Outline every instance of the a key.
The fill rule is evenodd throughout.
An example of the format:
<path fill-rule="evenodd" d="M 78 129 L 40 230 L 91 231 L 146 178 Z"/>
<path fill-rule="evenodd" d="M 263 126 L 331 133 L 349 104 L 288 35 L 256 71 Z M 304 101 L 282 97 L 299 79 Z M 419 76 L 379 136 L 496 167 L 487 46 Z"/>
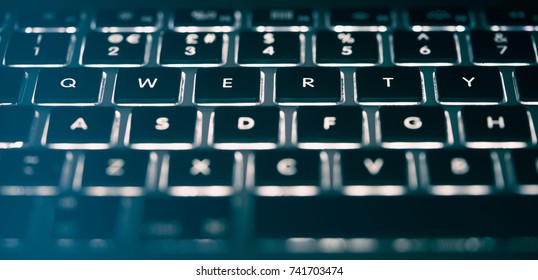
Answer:
<path fill-rule="evenodd" d="M 319 107 L 299 107 L 297 111 L 297 140 L 300 145 L 307 143 L 349 143 L 358 144 L 362 142 L 362 111 L 356 107 Z"/>
<path fill-rule="evenodd" d="M 197 112 L 194 107 L 141 107 L 137 107 L 132 110 L 129 140 L 130 144 L 139 147 L 139 144 L 147 144 L 146 147 L 155 147 L 154 144 L 167 144 L 171 145 L 178 144 L 192 144 L 194 140 Z"/>
<path fill-rule="evenodd" d="M 114 94 L 114 102 L 120 104 L 125 103 L 129 104 L 136 103 L 178 103 L 180 93 L 181 75 L 181 69 L 177 68 L 132 68 L 130 69 L 119 69 Z"/>
<path fill-rule="evenodd" d="M 17 15 L 16 25 L 18 29 L 25 30 L 26 28 L 37 29 L 47 29 L 66 30 L 68 27 L 72 33 L 78 26 L 80 19 L 80 12 L 75 10 L 25 10 Z"/>
<path fill-rule="evenodd" d="M 13 143 L 11 144 L 28 142 L 32 125 L 34 120 L 36 116 L 35 110 L 31 107 L 9 106 L 0 106 L 0 143 Z"/>
<path fill-rule="evenodd" d="M 464 9 L 446 9 L 424 8 L 417 8 L 409 10 L 408 15 L 408 21 L 409 25 L 414 26 L 466 26 L 469 24 L 469 20 L 468 11 Z"/>
<path fill-rule="evenodd" d="M 304 35 L 294 32 L 268 32 L 264 33 L 258 32 L 245 31 L 240 33 L 239 40 L 237 63 L 242 64 L 256 65 L 259 64 L 296 65 L 301 63 L 301 51 L 303 42 L 302 38 Z"/>
<path fill-rule="evenodd" d="M 312 11 L 307 9 L 262 9 L 258 10 L 254 10 L 252 16 L 252 25 L 255 26 L 289 27 L 294 26 L 301 26 L 308 27 L 312 25 Z"/>
<path fill-rule="evenodd" d="M 87 151 L 84 156 L 84 168 L 82 176 L 82 187 L 88 187 L 97 186 L 144 187 L 146 182 L 146 175 L 148 168 L 149 155 L 147 151 L 123 150 L 117 150 L 115 151 L 105 150 L 99 151 Z"/>
<path fill-rule="evenodd" d="M 230 151 L 195 151 L 176 151 L 170 152 L 170 158 L 168 168 L 168 186 L 233 186 L 234 158 L 234 153 Z"/>
<path fill-rule="evenodd" d="M 221 9 L 197 9 L 189 10 L 185 9 L 176 11 L 174 17 L 174 26 L 176 29 L 184 27 L 205 27 L 213 29 L 220 31 L 231 31 L 236 24 L 236 18 L 233 10 Z"/>
<path fill-rule="evenodd" d="M 85 143 L 88 144 L 108 144 L 111 139 L 111 135 L 115 112 L 113 108 L 109 107 L 56 107 L 51 110 L 46 137 L 46 143 L 51 144 Z"/>
<path fill-rule="evenodd" d="M 29 150 L 9 149 L 1 151 L 0 156 L 0 164 L 2 168 L 0 171 L 0 185 L 7 186 L 49 186 L 58 187 L 61 178 L 64 162 L 66 157 L 65 152 L 57 150 Z"/>
<path fill-rule="evenodd" d="M 493 166 L 489 150 L 432 150 L 427 152 L 427 164 L 430 184 L 435 186 L 444 185 L 465 185 L 469 186 L 474 185 L 494 185 Z"/>
<path fill-rule="evenodd" d="M 504 93 L 501 75 L 497 67 L 438 67 L 435 72 L 436 88 L 439 101 L 444 102 L 501 102 L 504 98 Z"/>
<path fill-rule="evenodd" d="M 255 182 L 256 186 L 318 186 L 320 181 L 320 155 L 318 151 L 300 150 L 272 150 L 268 151 L 257 151 L 255 154 Z"/>
<path fill-rule="evenodd" d="M 379 62 L 379 44 L 377 34 L 372 32 L 345 32 L 317 31 L 315 39 L 316 39 L 315 60 L 317 64 L 374 64 Z"/>
<path fill-rule="evenodd" d="M 538 9 L 504 9 L 494 8 L 492 9 L 486 9 L 485 13 L 488 25 L 501 26 L 523 26 L 538 25 Z"/>
<path fill-rule="evenodd" d="M 381 107 L 379 111 L 379 115 L 381 127 L 381 141 L 386 144 L 395 144 L 403 142 L 422 142 L 445 143 L 447 140 L 447 127 L 443 109 L 440 107 Z M 425 147 L 425 144 L 421 144 L 420 147 Z"/>
<path fill-rule="evenodd" d="M 538 67 L 531 67 L 525 66 L 527 67 L 517 67 L 515 70 L 515 75 L 517 88 L 517 92 L 520 100 L 524 102 L 533 102 L 538 101 L 538 92 L 536 89 L 536 77 L 538 77 Z"/>
<path fill-rule="evenodd" d="M 57 239 L 114 239 L 116 232 L 116 227 L 120 204 L 120 199 L 117 197 L 84 197 L 65 197 L 61 198 L 57 201 L 57 205 L 54 220 L 52 238 Z"/>
<path fill-rule="evenodd" d="M 70 55 L 69 51 L 72 40 L 72 35 L 65 33 L 19 33 L 17 32 L 12 34 L 5 54 L 4 63 L 8 65 L 39 65 L 43 64 L 60 65 L 67 64 Z"/>
<path fill-rule="evenodd" d="M 519 149 L 511 151 L 512 157 L 512 161 L 514 169 L 516 176 L 517 183 L 520 185 L 538 185 L 538 151 L 535 149 Z"/>
<path fill-rule="evenodd" d="M 342 82 L 339 69 L 337 68 L 306 67 L 304 68 L 281 68 L 277 69 L 275 80 L 275 84 L 276 102 L 339 102 L 342 98 Z"/>
<path fill-rule="evenodd" d="M 423 32 L 401 31 L 396 31 L 393 33 L 394 61 L 397 63 L 445 63 L 454 64 L 458 62 L 458 57 L 454 34 L 450 32 Z"/>
<path fill-rule="evenodd" d="M 527 112 L 524 107 L 514 106 L 485 106 L 475 107 L 467 106 L 462 108 L 461 115 L 463 119 L 463 126 L 466 141 L 471 142 L 529 142 L 531 138 L 529 121 L 527 116 Z"/>
<path fill-rule="evenodd" d="M 0 103 L 4 103 L 9 104 L 18 102 L 20 98 L 22 88 L 25 81 L 26 75 L 23 69 L 7 68 L 0 68 L 0 83 L 2 86 L 2 90 L 0 90 Z"/>
<path fill-rule="evenodd" d="M 359 102 L 408 102 L 419 103 L 423 98 L 423 92 L 421 74 L 419 68 L 409 67 L 376 67 L 372 68 L 358 68 L 355 74 L 357 98 Z"/>
<path fill-rule="evenodd" d="M 140 229 L 140 234 L 144 240 L 157 239 L 226 239 L 230 237 L 233 227 L 231 216 L 231 203 L 229 197 L 167 197 L 163 198 L 153 197 L 148 197 L 144 202 L 144 207 Z"/>
<path fill-rule="evenodd" d="M 255 103 L 260 101 L 260 94 L 261 74 L 259 68 L 200 68 L 197 72 L 196 77 L 194 99 L 196 103 Z"/>
<path fill-rule="evenodd" d="M 266 143 L 273 146 L 278 142 L 279 130 L 279 111 L 277 107 L 244 107 L 232 108 L 220 107 L 215 109 L 214 116 L 214 141 L 217 145 L 222 144 L 226 144 L 230 147 L 236 147 L 229 143 L 257 143 L 253 148 L 261 148 L 265 146 L 261 143 Z"/>
<path fill-rule="evenodd" d="M 111 9 L 107 10 L 100 10 L 96 12 L 95 23 L 95 27 L 99 29 L 111 28 L 115 28 L 116 30 L 124 28 L 143 28 L 144 32 L 155 30 L 159 24 L 158 14 L 155 9 Z"/>
<path fill-rule="evenodd" d="M 29 229 L 32 213 L 35 209 L 34 197 L 26 196 L 0 196 L 0 210 L 3 215 L 0 215 L 0 240 L 5 238 L 22 240 L 26 239 Z"/>
<path fill-rule="evenodd" d="M 342 180 L 342 184 L 345 186 L 403 186 L 407 185 L 407 164 L 404 152 L 399 150 L 346 150 L 340 152 L 340 161 Z"/>
<path fill-rule="evenodd" d="M 189 65 L 193 64 L 210 65 L 221 65 L 224 61 L 224 56 L 227 50 L 227 44 L 228 38 L 226 34 L 216 33 L 187 33 L 165 32 L 162 38 L 162 45 L 159 59 L 159 63 L 165 65 L 181 65 L 185 64 Z"/>
<path fill-rule="evenodd" d="M 41 69 L 38 78 L 33 101 L 38 104 L 51 103 L 97 103 L 99 102 L 104 76 L 102 71 L 98 69 L 82 68 L 61 68 L 57 69 Z"/>
<path fill-rule="evenodd" d="M 474 62 L 478 64 L 487 63 L 529 63 L 536 62 L 536 55 L 533 47 L 533 43 L 531 37 L 531 33 L 527 32 L 520 32 L 516 31 L 512 32 L 473 31 L 472 31 L 471 34 L 472 53 Z"/>
<path fill-rule="evenodd" d="M 106 65 L 110 64 L 115 65 L 121 64 L 130 65 L 140 65 L 145 63 L 146 49 L 147 35 L 138 33 L 105 33 L 89 32 L 86 37 L 85 46 L 82 58 L 82 63 L 88 65 Z"/>
<path fill-rule="evenodd" d="M 316 238 L 330 237 L 341 238 L 390 238 L 415 237 L 419 238 L 438 237 L 499 237 L 536 236 L 538 232 L 538 225 L 532 222 L 538 209 L 538 197 L 496 196 L 456 196 L 444 197 L 440 196 L 344 197 L 316 196 L 318 197 L 256 197 L 254 213 L 254 236 L 258 238 L 277 239 L 285 239 L 298 236 Z"/>
<path fill-rule="evenodd" d="M 354 27 L 377 26 L 390 26 L 392 21 L 389 9 L 334 9 L 330 11 L 330 22 L 331 26 L 336 27 L 342 26 L 345 27 Z"/>

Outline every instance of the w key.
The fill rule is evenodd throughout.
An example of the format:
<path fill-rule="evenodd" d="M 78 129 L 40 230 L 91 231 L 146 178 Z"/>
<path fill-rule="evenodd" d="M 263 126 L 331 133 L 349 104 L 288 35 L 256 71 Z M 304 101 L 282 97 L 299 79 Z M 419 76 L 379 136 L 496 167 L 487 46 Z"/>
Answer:
<path fill-rule="evenodd" d="M 505 63 L 509 64 L 518 63 L 529 63 L 536 62 L 536 57 L 530 32 L 502 32 L 480 31 L 473 31 L 471 34 L 471 39 L 474 61 L 476 63 L 497 63 L 501 64 Z"/>
<path fill-rule="evenodd" d="M 420 32 L 420 33 L 409 31 L 395 31 L 393 36 L 394 44 L 394 59 L 396 63 L 447 63 L 452 64 L 457 63 L 458 57 L 456 49 L 456 45 L 453 32 Z"/>
<path fill-rule="evenodd" d="M 131 69 L 119 69 L 114 94 L 114 103 L 174 103 L 178 102 L 180 92 L 181 76 L 181 70 L 177 68 L 135 68 Z"/>

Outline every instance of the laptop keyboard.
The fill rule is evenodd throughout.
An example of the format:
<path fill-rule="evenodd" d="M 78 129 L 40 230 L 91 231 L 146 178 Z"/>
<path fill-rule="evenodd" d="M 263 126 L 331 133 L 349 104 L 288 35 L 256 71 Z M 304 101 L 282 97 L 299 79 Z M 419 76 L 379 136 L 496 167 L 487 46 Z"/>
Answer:
<path fill-rule="evenodd" d="M 538 74 L 537 46 L 538 10 L 389 9 L 279 10 L 115 10 L 8 11 L 0 13 L 0 51 L 3 55 L 0 70 L 0 213 L 0 257 L 182 258 L 266 256 L 292 258 L 307 254 L 368 256 L 375 254 L 408 257 L 423 254 L 536 254 L 538 250 L 538 227 L 534 219 L 538 209 L 537 91 L 534 81 Z"/>

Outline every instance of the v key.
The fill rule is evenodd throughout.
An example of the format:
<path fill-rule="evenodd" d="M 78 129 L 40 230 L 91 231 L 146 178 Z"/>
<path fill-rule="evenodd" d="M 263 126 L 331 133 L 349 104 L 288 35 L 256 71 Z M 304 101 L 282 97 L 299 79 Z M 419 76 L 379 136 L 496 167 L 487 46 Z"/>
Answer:
<path fill-rule="evenodd" d="M 376 175 L 380 173 L 382 166 L 383 168 L 384 160 L 381 158 L 377 158 L 374 160 L 373 160 L 370 158 L 365 158 L 363 162 L 364 165 L 368 171 L 371 175 Z"/>
<path fill-rule="evenodd" d="M 345 186 L 351 186 L 356 185 L 363 186 L 374 185 L 378 186 L 383 185 L 395 185 L 402 186 L 407 184 L 407 165 L 404 151 L 398 150 L 346 150 L 341 152 L 342 179 Z"/>

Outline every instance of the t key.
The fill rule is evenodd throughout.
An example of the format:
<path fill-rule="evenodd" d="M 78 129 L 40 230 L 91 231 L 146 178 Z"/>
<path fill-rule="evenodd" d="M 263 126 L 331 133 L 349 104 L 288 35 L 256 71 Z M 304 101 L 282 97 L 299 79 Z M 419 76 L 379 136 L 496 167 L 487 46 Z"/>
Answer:
<path fill-rule="evenodd" d="M 440 67 L 436 69 L 435 76 L 437 93 L 439 101 L 444 102 L 501 102 L 504 98 L 503 84 L 499 70 L 495 67 Z"/>
<path fill-rule="evenodd" d="M 4 60 L 7 65 L 38 65 L 42 64 L 57 65 L 62 65 L 67 64 L 69 52 L 72 40 L 72 35 L 65 33 L 17 33 L 12 33 L 7 49 Z"/>
<path fill-rule="evenodd" d="M 421 101 L 423 96 L 421 73 L 418 68 L 405 67 L 375 67 L 373 68 L 358 68 L 355 75 L 357 92 L 357 98 L 359 102 L 410 102 L 417 103 Z"/>
<path fill-rule="evenodd" d="M 457 63 L 458 57 L 456 49 L 456 45 L 453 32 L 420 32 L 420 33 L 409 31 L 395 31 L 393 35 L 394 45 L 394 59 L 396 63 L 445 63 L 452 64 Z"/>
<path fill-rule="evenodd" d="M 518 63 L 529 63 L 536 62 L 536 55 L 534 50 L 530 32 L 501 32 L 479 31 L 473 31 L 471 34 L 471 41 L 474 59 L 474 63 L 505 63 L 509 64 Z"/>
<path fill-rule="evenodd" d="M 91 32 L 87 34 L 84 51 L 82 58 L 82 63 L 89 65 L 106 65 L 111 64 L 140 65 L 145 63 L 147 34 L 131 33 L 103 33 Z"/>
<path fill-rule="evenodd" d="M 342 83 L 339 68 L 324 68 L 306 67 L 304 68 L 278 68 L 276 74 L 276 102 L 339 102 L 342 98 Z"/>
<path fill-rule="evenodd" d="M 296 65 L 301 63 L 301 50 L 304 39 L 302 34 L 293 32 L 281 32 L 265 33 L 245 31 L 240 33 L 238 55 L 237 62 L 240 64 L 261 64 Z"/>

